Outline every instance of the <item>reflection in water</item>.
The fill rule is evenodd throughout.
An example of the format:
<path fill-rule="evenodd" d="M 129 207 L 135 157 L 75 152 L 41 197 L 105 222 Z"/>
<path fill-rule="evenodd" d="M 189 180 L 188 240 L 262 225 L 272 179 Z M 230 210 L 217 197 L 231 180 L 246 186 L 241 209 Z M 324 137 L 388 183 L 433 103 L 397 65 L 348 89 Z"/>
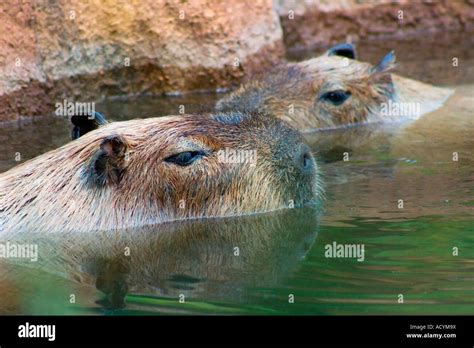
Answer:
<path fill-rule="evenodd" d="M 390 122 L 392 123 L 375 123 L 359 125 L 338 129 L 317 131 L 313 131 L 304 133 L 305 139 L 315 153 L 317 159 L 322 162 L 327 163 L 342 161 L 350 161 L 354 154 L 360 155 L 365 152 L 387 150 L 390 146 L 391 141 L 400 131 L 407 122 L 401 123 Z"/>
<path fill-rule="evenodd" d="M 41 242 L 39 264 L 0 264 L 0 313 L 69 314 L 104 314 L 103 307 L 112 308 L 125 307 L 119 313 L 132 314 L 169 313 L 322 314 L 474 314 L 474 226 L 473 222 L 474 196 L 474 103 L 472 34 L 459 41 L 454 37 L 444 41 L 439 35 L 421 40 L 385 41 L 357 45 L 361 59 L 375 62 L 385 53 L 395 48 L 399 64 L 397 72 L 410 78 L 455 87 L 456 91 L 443 108 L 410 123 L 360 126 L 333 131 L 307 133 L 305 137 L 320 160 L 326 187 L 325 209 L 315 243 L 317 216 L 302 209 L 244 218 L 191 221 L 146 228 L 142 230 L 61 237 L 55 240 L 37 233 L 23 239 Z M 66 143 L 70 133 L 67 120 L 53 117 L 45 117 L 30 123 L 0 128 L 0 172 L 15 165 L 15 153 L 20 151 L 23 161 Z M 109 100 L 96 106 L 113 121 L 178 113 L 179 105 L 185 105 L 186 112 L 208 111 L 221 95 L 212 94 L 170 98 L 150 97 L 122 100 Z M 324 257 L 324 245 L 334 243 L 365 244 L 365 262 L 358 262 L 352 259 L 329 259 Z M 454 69 L 450 63 L 453 56 L 459 57 L 460 65 Z M 288 293 L 295 294 L 295 304 L 288 304 Z M 186 306 L 178 303 L 179 294 L 185 294 Z M 398 294 L 404 294 L 405 304 L 398 304 Z M 123 257 L 126 246 L 130 246 L 130 257 Z M 398 199 L 403 199 L 404 209 L 398 209 Z M 76 304 L 69 303 L 71 294 L 75 294 Z M 234 256 L 234 247 L 239 247 L 240 256 Z M 343 161 L 344 152 L 349 153 L 349 161 Z M 453 153 L 458 153 L 458 161 L 453 161 Z"/>
<path fill-rule="evenodd" d="M 411 218 L 426 215 L 449 215 L 472 214 L 472 208 L 464 203 L 472 197 L 474 174 L 474 160 L 472 153 L 474 146 L 474 122 L 472 115 L 474 104 L 473 91 L 474 85 L 457 87 L 455 94 L 449 98 L 444 107 L 417 120 L 392 129 L 387 124 L 383 128 L 359 127 L 341 135 L 336 132 L 318 137 L 311 133 L 306 137 L 313 145 L 314 151 L 321 151 L 326 144 L 350 149 L 350 160 L 346 162 L 342 161 L 343 155 L 342 150 L 336 151 L 335 157 L 340 158 L 339 162 L 334 161 L 323 167 L 327 185 L 326 191 L 331 193 L 331 198 L 326 201 L 326 210 L 337 212 L 331 219 L 338 220 L 351 216 L 389 218 Z M 397 201 L 403 198 L 404 208 L 398 210 Z M 326 219 L 332 214 L 325 214 Z"/>
<path fill-rule="evenodd" d="M 73 280 L 79 280 L 84 285 L 93 285 L 108 297 L 99 303 L 109 308 L 121 308 L 126 306 L 125 295 L 130 294 L 144 294 L 177 299 L 183 294 L 188 301 L 196 298 L 239 302 L 247 302 L 245 289 L 259 286 L 274 287 L 297 270 L 299 263 L 314 243 L 318 221 L 318 212 L 311 207 L 243 217 L 186 221 L 145 227 L 138 229 L 101 232 L 93 231 L 89 234 L 49 235 L 37 239 L 37 231 L 21 235 L 21 242 L 39 243 L 40 262 L 37 266 L 44 271 L 56 273 Z M 16 281 L 21 283 L 21 267 L 17 267 Z"/>

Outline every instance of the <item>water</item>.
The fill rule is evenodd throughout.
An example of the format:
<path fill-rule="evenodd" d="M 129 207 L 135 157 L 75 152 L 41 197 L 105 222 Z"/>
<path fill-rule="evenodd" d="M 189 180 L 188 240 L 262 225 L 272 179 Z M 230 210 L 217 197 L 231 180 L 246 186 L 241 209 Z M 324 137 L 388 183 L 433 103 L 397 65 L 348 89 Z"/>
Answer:
<path fill-rule="evenodd" d="M 243 218 L 214 219 L 158 226 L 123 232 L 122 238 L 111 238 L 105 233 L 81 236 L 74 240 L 42 240 L 43 255 L 34 267 L 11 264 L 2 264 L 0 295 L 0 313 L 55 314 L 276 314 L 474 314 L 474 308 L 474 157 L 474 86 L 472 36 L 451 35 L 358 45 L 361 60 L 375 62 L 390 49 L 396 49 L 399 61 L 398 72 L 415 79 L 455 88 L 456 92 L 442 109 L 406 125 L 364 126 L 335 131 L 310 133 L 305 136 L 320 160 L 326 188 L 326 197 L 323 213 L 307 208 Z M 15 166 L 14 153 L 21 152 L 23 161 L 62 145 L 69 140 L 69 127 L 65 119 L 45 117 L 28 122 L 23 121 L 0 128 L 0 142 L 5 150 L 0 155 L 0 171 Z M 112 120 L 175 114 L 183 104 L 188 113 L 210 110 L 220 94 L 199 94 L 181 97 L 146 97 L 112 100 L 96 106 Z M 355 258 L 325 258 L 326 246 L 335 243 L 364 245 L 364 261 L 360 262 Z M 126 246 L 139 251 L 124 259 L 123 251 Z M 318 53 L 307 52 L 289 58 L 302 59 Z M 451 68 L 452 57 L 459 57 L 459 68 Z M 349 153 L 349 161 L 342 161 L 343 152 Z M 105 245 L 97 249 L 98 239 Z M 458 160 L 453 162 L 453 153 L 457 153 Z M 184 295 L 184 303 L 179 302 L 180 295 Z M 73 294 L 76 303 L 69 303 Z"/>

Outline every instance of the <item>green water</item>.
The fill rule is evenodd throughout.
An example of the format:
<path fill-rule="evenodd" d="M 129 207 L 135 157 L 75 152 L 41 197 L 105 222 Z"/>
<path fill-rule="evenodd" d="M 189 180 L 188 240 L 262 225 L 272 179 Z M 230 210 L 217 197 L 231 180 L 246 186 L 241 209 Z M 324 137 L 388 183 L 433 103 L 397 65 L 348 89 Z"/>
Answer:
<path fill-rule="evenodd" d="M 425 46 L 410 42 L 389 42 L 390 46 L 397 49 L 400 74 L 406 69 L 409 77 L 455 88 L 455 93 L 441 109 L 406 125 L 364 126 L 330 132 L 317 132 L 305 135 L 317 157 L 325 183 L 324 210 L 298 209 L 244 218 L 217 219 L 171 224 L 124 232 L 124 240 L 116 241 L 106 235 L 82 236 L 74 241 L 41 240 L 43 248 L 38 264 L 32 266 L 1 264 L 0 313 L 132 315 L 151 314 L 268 314 L 272 315 L 399 314 L 474 314 L 474 81 L 472 71 L 474 56 L 464 47 L 472 47 L 472 38 L 465 38 L 448 52 L 440 42 L 423 40 Z M 0 170 L 6 170 L 16 164 L 12 154 L 19 150 L 25 160 L 68 142 L 69 128 L 67 121 L 49 116 L 29 122 L 21 122 L 0 129 L 0 141 L 6 150 L 0 154 Z M 146 97 L 110 100 L 96 107 L 113 120 L 176 114 L 182 104 L 189 113 L 210 110 L 220 94 L 199 94 L 181 97 Z M 334 243 L 364 245 L 364 260 L 325 257 L 326 246 Z M 366 52 L 359 50 L 362 60 L 376 61 L 386 50 L 387 42 L 372 44 Z M 452 55 L 462 57 L 460 69 L 447 72 Z M 130 260 L 118 256 L 126 245 L 134 251 Z M 107 248 L 95 249 L 98 239 L 110 241 Z M 427 73 L 427 60 L 429 56 L 432 69 Z M 342 160 L 345 151 L 350 155 L 347 161 Z"/>

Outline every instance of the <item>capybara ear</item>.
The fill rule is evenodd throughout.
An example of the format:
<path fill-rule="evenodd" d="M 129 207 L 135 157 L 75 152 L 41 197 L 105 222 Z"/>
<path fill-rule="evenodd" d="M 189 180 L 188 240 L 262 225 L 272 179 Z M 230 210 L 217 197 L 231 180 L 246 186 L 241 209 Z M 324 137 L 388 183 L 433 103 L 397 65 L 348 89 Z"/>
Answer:
<path fill-rule="evenodd" d="M 381 59 L 379 63 L 375 67 L 370 68 L 369 74 L 369 83 L 373 85 L 377 85 L 384 90 L 386 94 L 390 95 L 394 93 L 394 87 L 392 77 L 390 72 L 395 66 L 395 55 L 393 51 L 391 51 Z"/>
<path fill-rule="evenodd" d="M 382 58 L 377 65 L 371 68 L 370 73 L 371 74 L 386 72 L 392 69 L 396 66 L 396 58 L 394 52 L 395 51 L 391 51 Z"/>
<path fill-rule="evenodd" d="M 89 175 L 88 179 L 97 185 L 102 186 L 109 184 L 118 184 L 121 180 L 126 167 L 128 145 L 126 141 L 122 136 L 116 135 L 112 135 L 103 139 L 99 148 L 92 158 L 90 165 Z"/>
<path fill-rule="evenodd" d="M 326 53 L 327 56 L 338 56 L 345 57 L 351 59 L 357 59 L 357 56 L 355 46 L 349 43 L 343 43 L 334 46 L 329 49 Z"/>
<path fill-rule="evenodd" d="M 107 124 L 107 122 L 105 118 L 102 114 L 98 112 L 94 112 L 93 115 L 75 115 L 71 117 L 71 122 L 74 126 L 72 130 L 71 136 L 72 140 L 74 140 L 93 130 L 97 129 L 99 126 Z"/>

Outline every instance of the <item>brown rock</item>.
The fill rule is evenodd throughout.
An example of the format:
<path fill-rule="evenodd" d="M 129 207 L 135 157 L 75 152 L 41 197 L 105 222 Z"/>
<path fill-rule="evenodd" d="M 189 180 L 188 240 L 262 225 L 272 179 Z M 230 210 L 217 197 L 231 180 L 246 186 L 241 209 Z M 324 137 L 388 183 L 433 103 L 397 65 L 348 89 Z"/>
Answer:
<path fill-rule="evenodd" d="M 474 27 L 474 2 L 469 0 L 459 0 L 453 1 L 447 0 L 423 1 L 400 0 L 396 1 L 378 0 L 365 1 L 355 0 L 334 0 L 330 1 L 320 0 L 303 1 L 295 0 L 275 0 L 275 7 L 280 17 L 281 24 L 283 28 L 285 44 L 288 50 L 292 51 L 330 45 L 338 42 L 351 41 L 356 41 L 360 39 L 393 38 L 427 32 L 432 32 L 452 30 L 466 30 Z"/>
<path fill-rule="evenodd" d="M 12 1 L 10 5 L 0 4 L 0 120 L 14 119 L 18 115 L 25 115 L 30 116 L 44 111 L 43 88 L 39 88 L 39 84 L 45 82 L 45 76 L 41 68 L 35 44 L 35 35 L 31 24 L 33 9 L 30 5 Z"/>
<path fill-rule="evenodd" d="M 83 1 L 63 0 L 53 1 L 39 0 L 32 4 L 9 0 L 0 10 L 0 120 L 44 112 L 65 98 L 69 100 L 90 101 L 109 95 L 149 92 L 154 93 L 170 93 L 223 88 L 239 83 L 243 76 L 265 69 L 283 56 L 282 33 L 278 16 L 272 9 L 271 0 L 248 0 L 236 2 L 225 2 L 214 0 L 145 0 L 109 1 L 89 0 Z M 15 67 L 14 57 L 19 57 L 22 63 L 21 67 Z"/>

